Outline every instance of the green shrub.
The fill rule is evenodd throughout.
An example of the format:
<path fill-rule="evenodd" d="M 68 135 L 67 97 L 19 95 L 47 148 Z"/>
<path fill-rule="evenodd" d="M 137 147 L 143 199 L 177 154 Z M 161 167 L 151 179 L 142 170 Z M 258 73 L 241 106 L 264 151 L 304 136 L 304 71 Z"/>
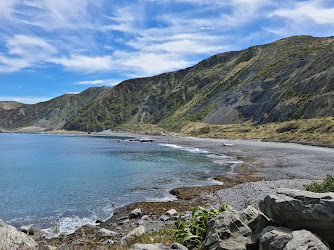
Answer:
<path fill-rule="evenodd" d="M 202 207 L 195 207 L 192 212 L 192 216 L 190 220 L 185 220 L 182 215 L 179 218 L 171 229 L 172 233 L 175 235 L 176 241 L 182 244 L 190 249 L 199 248 L 203 243 L 205 239 L 206 233 L 206 227 L 209 220 L 215 217 L 219 214 L 224 211 L 233 211 L 231 207 L 226 202 L 226 205 L 221 206 L 218 210 L 213 208 L 212 206 L 210 210 Z M 196 213 L 198 209 L 201 212 Z"/>
<path fill-rule="evenodd" d="M 305 190 L 308 191 L 319 193 L 334 192 L 334 176 L 330 175 L 327 175 L 327 176 L 323 182 L 321 183 L 312 182 L 312 183 L 308 185 L 304 185 Z"/>

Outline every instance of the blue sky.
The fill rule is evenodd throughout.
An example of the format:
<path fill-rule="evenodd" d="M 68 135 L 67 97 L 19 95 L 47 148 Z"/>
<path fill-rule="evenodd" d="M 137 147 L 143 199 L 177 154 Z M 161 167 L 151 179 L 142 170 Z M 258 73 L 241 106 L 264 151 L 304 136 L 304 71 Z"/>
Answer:
<path fill-rule="evenodd" d="M 129 78 L 149 76 L 188 67 L 216 53 L 244 49 L 253 45 L 268 43 L 287 36 L 295 35 L 334 36 L 334 1 L 318 0 L 301 1 L 293 0 L 132 0 L 128 1 L 114 0 L 0 0 L 0 101 L 14 100 L 26 103 L 35 103 L 68 93 L 76 93 L 92 86 L 111 86 Z"/>

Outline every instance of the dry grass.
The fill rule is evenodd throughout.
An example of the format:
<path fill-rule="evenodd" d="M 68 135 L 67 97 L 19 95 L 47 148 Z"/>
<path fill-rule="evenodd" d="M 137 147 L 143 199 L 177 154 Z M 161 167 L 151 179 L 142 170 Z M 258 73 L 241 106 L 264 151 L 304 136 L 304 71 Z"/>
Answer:
<path fill-rule="evenodd" d="M 181 135 L 192 136 L 216 138 L 237 139 L 261 139 L 276 140 L 286 142 L 296 141 L 297 142 L 310 142 L 323 144 L 327 145 L 334 144 L 334 117 L 321 117 L 323 118 L 303 119 L 284 122 L 271 123 L 255 126 L 251 124 L 240 124 L 220 125 L 216 125 L 201 123 L 190 123 L 183 127 L 179 134 Z"/>

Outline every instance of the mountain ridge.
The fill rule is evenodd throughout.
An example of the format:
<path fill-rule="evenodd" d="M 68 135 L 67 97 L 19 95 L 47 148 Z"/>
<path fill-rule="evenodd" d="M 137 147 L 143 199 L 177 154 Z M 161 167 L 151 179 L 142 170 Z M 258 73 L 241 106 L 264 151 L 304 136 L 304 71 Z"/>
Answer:
<path fill-rule="evenodd" d="M 259 124 L 322 116 L 334 116 L 334 37 L 327 37 L 295 36 L 282 39 L 268 44 L 253 46 L 247 49 L 216 54 L 188 68 L 144 78 L 129 79 L 107 90 L 86 102 L 65 118 L 55 127 L 70 130 L 95 131 L 117 128 L 131 124 L 153 124 L 168 130 L 175 131 L 192 122 L 203 122 L 212 124 L 250 123 Z M 10 114 L 4 119 L 0 119 L 0 126 L 7 125 L 6 120 L 10 119 Z M 20 124 L 18 118 L 16 126 Z M 14 127 L 10 123 L 8 127 Z"/>

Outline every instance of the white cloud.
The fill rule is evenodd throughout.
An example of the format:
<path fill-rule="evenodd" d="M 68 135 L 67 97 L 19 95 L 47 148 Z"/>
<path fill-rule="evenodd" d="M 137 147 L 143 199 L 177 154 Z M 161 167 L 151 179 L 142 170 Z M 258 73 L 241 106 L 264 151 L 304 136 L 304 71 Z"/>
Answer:
<path fill-rule="evenodd" d="M 0 101 L 14 101 L 27 104 L 33 104 L 41 102 L 44 102 L 49 100 L 53 98 L 54 97 L 32 97 L 34 96 L 26 97 L 18 97 L 4 96 L 0 96 Z"/>
<path fill-rule="evenodd" d="M 133 53 L 129 54 L 124 52 L 119 52 L 115 55 L 119 58 L 118 61 L 119 67 L 131 70 L 138 72 L 139 75 L 144 76 L 148 76 L 164 72 L 186 67 L 192 64 L 194 62 L 187 61 L 182 58 L 175 58 L 174 56 L 167 53 L 163 54 L 149 53 L 141 52 Z"/>
<path fill-rule="evenodd" d="M 309 1 L 298 2 L 288 7 L 280 8 L 269 15 L 272 16 L 276 16 L 288 19 L 298 23 L 305 22 L 309 22 L 311 21 L 317 24 L 327 24 L 334 25 L 334 8 L 329 8 L 325 6 L 325 2 L 321 0 L 313 0 Z"/>
<path fill-rule="evenodd" d="M 99 56 L 93 57 L 81 55 L 71 55 L 70 57 L 54 58 L 49 59 L 49 61 L 53 63 L 60 64 L 67 69 L 73 71 L 80 71 L 84 73 L 90 73 L 100 71 L 107 71 L 113 69 L 113 61 L 111 57 L 112 56 Z"/>
<path fill-rule="evenodd" d="M 120 80 L 110 79 L 105 79 L 103 80 L 90 80 L 77 82 L 74 84 L 81 85 L 99 85 L 110 86 L 114 86 L 121 82 Z"/>
<path fill-rule="evenodd" d="M 14 7 L 17 1 L 15 0 L 2 0 L 4 1 L 0 1 L 0 19 L 3 18 L 8 18 L 12 13 L 14 9 Z"/>
<path fill-rule="evenodd" d="M 21 21 L 27 24 L 35 26 L 41 27 L 48 30 L 54 29 L 67 28 L 72 28 L 76 29 L 80 26 L 82 27 L 86 26 L 90 27 L 90 23 L 88 21 L 89 13 L 87 9 L 88 4 L 90 0 L 71 0 L 70 2 L 67 0 L 59 0 L 55 1 L 45 0 L 34 0 L 30 1 L 24 1 L 20 3 L 25 7 L 21 9 L 23 10 L 18 9 L 15 11 L 23 17 Z"/>
<path fill-rule="evenodd" d="M 111 22 L 111 24 L 103 25 L 101 28 L 102 31 L 119 31 L 123 32 L 136 33 L 136 25 L 141 18 L 141 17 L 140 13 L 136 12 L 134 12 L 132 8 L 128 7 L 124 8 L 120 8 L 114 11 L 113 16 L 109 16 L 108 19 L 108 23 Z"/>
<path fill-rule="evenodd" d="M 13 72 L 18 71 L 22 69 L 34 66 L 40 66 L 51 56 L 57 52 L 56 48 L 49 44 L 41 38 L 23 35 L 15 35 L 15 36 L 7 40 L 6 45 L 7 51 L 7 55 L 0 55 L 0 72 Z"/>

